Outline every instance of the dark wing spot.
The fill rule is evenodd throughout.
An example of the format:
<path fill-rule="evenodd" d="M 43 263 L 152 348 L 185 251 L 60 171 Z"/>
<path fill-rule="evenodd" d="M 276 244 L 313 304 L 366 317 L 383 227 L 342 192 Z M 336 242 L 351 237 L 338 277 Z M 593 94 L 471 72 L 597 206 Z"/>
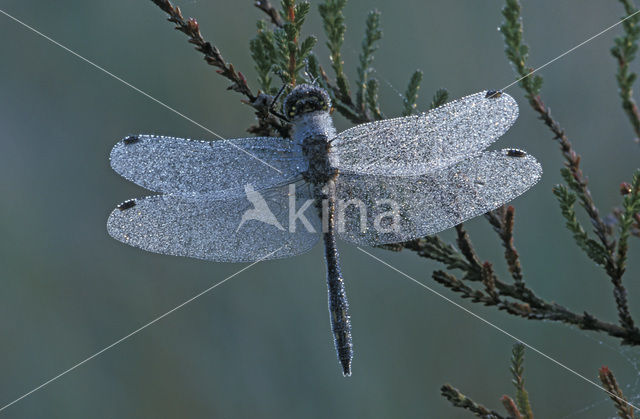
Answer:
<path fill-rule="evenodd" d="M 129 209 L 135 206 L 136 205 L 136 201 L 135 199 L 131 199 L 124 202 L 117 206 L 118 209 L 122 211 Z"/>
<path fill-rule="evenodd" d="M 495 99 L 500 97 L 502 96 L 502 92 L 498 90 L 488 90 L 485 96 L 485 98 L 491 99 Z"/>
<path fill-rule="evenodd" d="M 129 145 L 127 144 L 132 144 L 140 141 L 140 139 L 138 136 L 132 135 L 131 136 L 127 136 L 127 137 L 123 139 L 123 143 Z"/>
<path fill-rule="evenodd" d="M 526 152 L 522 151 L 524 150 L 516 149 L 507 149 L 506 151 L 506 155 L 510 157 L 522 157 L 526 156 Z"/>

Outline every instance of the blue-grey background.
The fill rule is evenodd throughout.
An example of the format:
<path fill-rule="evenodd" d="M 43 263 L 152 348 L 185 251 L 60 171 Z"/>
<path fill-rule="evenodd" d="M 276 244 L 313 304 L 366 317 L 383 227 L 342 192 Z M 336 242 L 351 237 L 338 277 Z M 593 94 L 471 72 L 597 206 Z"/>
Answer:
<path fill-rule="evenodd" d="M 259 264 L 0 413 L 7 418 L 130 418 L 153 417 L 226 418 L 466 418 L 470 414 L 451 407 L 439 394 L 440 385 L 448 381 L 488 407 L 501 410 L 499 396 L 513 393 L 507 366 L 513 340 L 382 265 L 345 242 L 340 247 L 352 312 L 355 344 L 354 377 L 341 377 L 329 330 L 322 251 L 319 247 L 304 256 Z M 111 240 L 105 229 L 106 216 L 118 202 L 146 193 L 109 169 L 108 154 L 114 143 L 131 132 L 213 139 L 206 132 L 0 14 L 0 406 L 7 403 L 243 267 L 150 254 Z M 244 136 L 254 114 L 189 44 L 151 1 L 0 0 L 2 9 L 227 138 Z M 425 71 L 419 106 L 425 110 L 435 89 L 447 86 L 453 98 L 488 88 L 502 88 L 516 78 L 504 57 L 500 26 L 502 1 L 351 0 L 346 9 L 347 32 L 344 50 L 347 71 L 353 78 L 367 10 L 379 8 L 385 35 L 375 61 L 384 111 L 393 116 L 402 108 L 399 95 L 415 68 Z M 551 191 L 563 163 L 556 144 L 526 103 L 518 87 L 508 89 L 521 105 L 521 117 L 497 145 L 523 148 L 537 157 L 546 171 L 541 182 L 517 201 L 516 240 L 528 284 L 545 298 L 616 321 L 610 282 L 573 244 Z M 610 48 L 618 27 L 544 69 L 544 98 L 580 152 L 593 194 L 603 213 L 619 203 L 618 185 L 637 167 L 640 149 L 620 108 Z M 616 340 L 552 323 L 526 321 L 461 300 L 429 279 L 437 265 L 408 252 L 394 253 L 373 249 L 373 253 L 594 381 L 600 366 L 609 365 L 630 396 L 638 397 L 638 351 L 622 350 Z M 618 20 L 623 13 L 617 1 L 575 0 L 540 0 L 524 4 L 525 37 L 532 49 L 531 65 L 541 65 Z M 526 380 L 537 417 L 611 417 L 615 410 L 602 391 L 533 352 L 527 351 Z M 247 46 L 261 13 L 248 1 L 176 1 L 186 16 L 197 17 L 204 35 L 256 86 Z M 506 278 L 499 241 L 484 218 L 466 224 L 482 258 L 494 261 L 499 274 Z M 640 321 L 640 293 L 637 239 L 632 239 L 630 268 L 626 278 L 633 313 Z M 325 67 L 329 67 L 316 1 L 305 32 L 320 36 L 317 52 Z M 338 128 L 350 126 L 338 116 Z"/>

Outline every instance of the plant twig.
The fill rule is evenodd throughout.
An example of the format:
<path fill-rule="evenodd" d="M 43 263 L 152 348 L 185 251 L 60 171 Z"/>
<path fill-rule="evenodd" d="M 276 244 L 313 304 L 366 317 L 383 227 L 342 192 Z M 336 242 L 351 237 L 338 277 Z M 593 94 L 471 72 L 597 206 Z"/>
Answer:
<path fill-rule="evenodd" d="M 336 88 L 335 92 L 338 99 L 348 105 L 352 104 L 347 78 L 344 72 L 341 48 L 344 41 L 344 35 L 346 30 L 346 26 L 344 20 L 343 10 L 346 4 L 346 0 L 326 0 L 324 3 L 319 5 L 319 11 L 323 21 L 324 30 L 327 36 L 327 44 L 330 54 L 331 65 L 336 76 Z"/>
<path fill-rule="evenodd" d="M 607 394 L 615 404 L 618 414 L 621 419 L 634 419 L 634 408 L 626 402 L 627 400 L 624 396 L 622 391 L 619 386 L 612 371 L 608 367 L 604 366 L 599 369 L 599 377 L 602 384 L 608 392 Z"/>
<path fill-rule="evenodd" d="M 537 112 L 539 117 L 554 135 L 554 139 L 558 141 L 566 166 L 561 172 L 569 187 L 577 197 L 590 219 L 596 235 L 600 242 L 597 246 L 602 248 L 596 253 L 602 253 L 604 257 L 604 268 L 614 287 L 614 297 L 616 302 L 620 324 L 632 334 L 639 334 L 630 313 L 625 289 L 622 283 L 622 271 L 619 267 L 616 260 L 616 244 L 609 234 L 609 229 L 601 217 L 587 185 L 587 179 L 580 167 L 580 157 L 574 149 L 565 132 L 558 123 L 551 115 L 550 109 L 545 105 L 539 94 L 542 86 L 542 78 L 538 75 L 531 77 L 533 69 L 527 66 L 528 48 L 523 42 L 523 27 L 520 15 L 520 4 L 518 0 L 506 0 L 506 5 L 502 11 L 505 21 L 500 29 L 505 39 L 507 57 L 512 62 L 517 73 L 523 78 L 520 83 L 532 108 Z M 591 246 L 596 242 L 590 242 Z"/>
<path fill-rule="evenodd" d="M 195 49 L 204 54 L 204 58 L 207 63 L 219 69 L 218 73 L 232 82 L 230 89 L 238 92 L 246 96 L 250 102 L 255 101 L 256 97 L 248 86 L 246 78 L 241 73 L 236 71 L 232 64 L 225 61 L 217 47 L 204 40 L 200 32 L 198 22 L 192 18 L 185 20 L 182 15 L 179 7 L 174 7 L 169 0 L 151 0 L 160 8 L 169 15 L 169 21 L 175 24 L 176 29 L 186 34 L 189 38 L 189 42 L 195 45 Z"/>
<path fill-rule="evenodd" d="M 579 314 L 568 309 L 554 302 L 548 302 L 536 295 L 534 291 L 525 285 L 509 284 L 494 276 L 495 288 L 501 300 L 497 301 L 466 285 L 450 273 L 443 275 L 442 271 L 435 271 L 433 275 L 433 279 L 459 293 L 464 298 L 471 298 L 486 305 L 496 306 L 500 310 L 504 310 L 513 315 L 533 320 L 546 320 L 555 321 L 577 326 L 582 329 L 603 332 L 620 339 L 626 344 L 640 345 L 640 332 L 598 319 L 586 312 Z M 482 283 L 482 266 L 469 262 L 468 258 L 436 236 L 431 236 L 407 242 L 393 248 L 388 246 L 384 247 L 393 250 L 405 249 L 414 251 L 420 256 L 441 262 L 450 270 L 458 270 L 462 272 L 465 281 Z"/>
<path fill-rule="evenodd" d="M 505 250 L 505 259 L 507 263 L 509 271 L 518 286 L 523 286 L 524 282 L 523 275 L 518 253 L 515 247 L 513 237 L 513 233 L 515 213 L 515 209 L 512 205 L 507 207 L 503 206 L 486 214 L 485 215 L 496 232 L 502 240 L 502 243 Z"/>
<path fill-rule="evenodd" d="M 255 0 L 254 6 L 266 13 L 269 17 L 272 23 L 276 26 L 282 28 L 284 24 L 280 15 L 275 7 L 273 7 L 269 0 Z"/>
<path fill-rule="evenodd" d="M 366 99 L 367 107 L 373 116 L 373 120 L 380 120 L 385 118 L 380 108 L 378 100 L 379 83 L 377 79 L 370 79 L 367 83 L 366 95 Z"/>
<path fill-rule="evenodd" d="M 529 400 L 528 393 L 524 386 L 524 357 L 525 349 L 524 345 L 520 343 L 516 343 L 513 347 L 512 352 L 511 365 L 510 370 L 513 377 L 513 383 L 516 389 L 516 399 L 518 410 L 522 416 L 523 419 L 533 419 L 533 415 Z"/>
<path fill-rule="evenodd" d="M 501 402 L 502 402 L 505 409 L 512 419 L 522 419 L 522 416 L 516 404 L 513 399 L 506 395 L 501 396 Z"/>
<path fill-rule="evenodd" d="M 620 214 L 619 225 L 618 245 L 616 259 L 616 266 L 618 270 L 618 276 L 622 277 L 626 269 L 626 265 L 628 246 L 628 239 L 631 233 L 632 227 L 640 215 L 640 169 L 634 173 L 633 179 L 631 184 L 623 184 L 623 190 L 621 191 L 624 195 L 622 209 Z"/>
<path fill-rule="evenodd" d="M 368 80 L 372 70 L 371 65 L 373 61 L 373 55 L 377 48 L 377 43 L 382 37 L 382 32 L 379 25 L 380 17 L 380 12 L 374 10 L 368 13 L 366 21 L 366 28 L 364 40 L 362 42 L 362 50 L 359 57 L 360 62 L 357 71 L 357 82 L 356 105 L 362 115 L 366 117 L 367 107 L 365 97 L 371 101 L 377 94 L 377 93 L 370 97 L 367 96 Z M 369 107 L 373 109 L 374 118 L 376 114 L 375 110 L 380 109 L 375 98 L 376 104 Z"/>
<path fill-rule="evenodd" d="M 636 73 L 630 71 L 630 63 L 635 59 L 635 55 L 638 49 L 638 40 L 640 37 L 640 14 L 634 14 L 638 11 L 632 0 L 620 0 L 625 10 L 627 19 L 622 24 L 624 32 L 624 36 L 616 38 L 614 47 L 611 50 L 612 55 L 616 58 L 618 65 L 616 77 L 619 88 L 619 92 L 622 102 L 622 106 L 631 124 L 636 136 L 635 142 L 640 143 L 640 113 L 636 104 L 633 98 L 633 85 L 637 77 Z"/>
<path fill-rule="evenodd" d="M 250 41 L 249 47 L 253 61 L 254 61 L 259 85 L 264 92 L 268 94 L 274 94 L 278 90 L 272 84 L 272 72 L 275 65 L 277 56 L 274 33 L 266 27 L 267 23 L 261 20 L 257 24 L 257 36 Z"/>
<path fill-rule="evenodd" d="M 430 104 L 429 109 L 434 109 L 445 104 L 447 102 L 449 94 L 447 90 L 443 88 L 441 88 L 436 91 Z"/>
<path fill-rule="evenodd" d="M 295 0 L 283 0 L 282 5 L 283 9 L 282 14 L 284 21 L 282 28 L 277 28 L 273 31 L 276 50 L 276 58 L 274 67 L 285 83 L 295 85 L 298 80 L 298 74 L 305 66 L 313 48 L 318 40 L 313 36 L 309 36 L 300 42 L 301 29 L 310 10 L 310 4 L 305 1 L 296 4 Z"/>
<path fill-rule="evenodd" d="M 507 419 L 498 413 L 489 409 L 482 405 L 477 403 L 460 392 L 459 390 L 448 384 L 446 384 L 441 387 L 441 393 L 453 406 L 465 409 L 473 413 L 478 417 L 486 419 Z"/>
<path fill-rule="evenodd" d="M 233 83 L 227 88 L 243 94 L 248 99 L 243 102 L 255 108 L 259 123 L 258 127 L 252 127 L 248 130 L 258 135 L 270 135 L 274 130 L 281 135 L 288 136 L 289 132 L 289 127 L 273 116 L 269 114 L 270 99 L 261 94 L 255 95 L 249 87 L 246 79 L 242 73 L 236 70 L 232 64 L 225 61 L 220 51 L 216 46 L 205 40 L 200 32 L 198 22 L 194 19 L 184 19 L 179 7 L 175 6 L 168 0 L 150 0 L 170 16 L 168 20 L 175 24 L 175 28 L 189 37 L 189 43 L 194 44 L 196 50 L 204 54 L 204 59 L 208 64 L 218 68 L 217 72 Z"/>
<path fill-rule="evenodd" d="M 402 112 L 403 116 L 408 116 L 412 114 L 415 110 L 418 96 L 418 92 L 423 76 L 422 71 L 416 70 L 413 74 L 407 87 L 406 91 L 404 95 L 403 102 L 404 108 Z"/>

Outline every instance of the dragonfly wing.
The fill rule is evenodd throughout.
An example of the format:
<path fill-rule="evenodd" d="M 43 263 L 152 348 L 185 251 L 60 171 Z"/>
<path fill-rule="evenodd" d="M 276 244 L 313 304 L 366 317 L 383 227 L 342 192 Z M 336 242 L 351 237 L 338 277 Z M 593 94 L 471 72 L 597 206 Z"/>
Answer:
<path fill-rule="evenodd" d="M 321 224 L 319 216 L 313 205 L 304 214 L 314 233 L 298 223 L 294 231 L 289 228 L 289 215 L 290 195 L 288 186 L 259 191 L 248 187 L 245 196 L 225 197 L 221 198 L 204 195 L 158 195 L 127 201 L 117 207 L 110 215 L 107 224 L 108 233 L 119 241 L 151 252 L 223 262 L 250 262 L 265 259 L 284 258 L 303 253 L 311 249 L 319 239 Z M 311 197 L 306 184 L 296 189 L 298 193 L 291 196 L 298 209 Z"/>
<path fill-rule="evenodd" d="M 375 245 L 399 242 L 434 234 L 494 209 L 522 194 L 539 180 L 542 172 L 541 166 L 534 158 L 519 151 L 502 150 L 502 151 L 483 152 L 461 161 L 450 167 L 440 169 L 427 175 L 410 177 L 352 174 L 341 174 L 336 181 L 337 211 L 336 216 L 339 236 L 343 239 L 358 244 Z M 366 211 L 366 229 L 362 229 L 362 210 Z"/>
<path fill-rule="evenodd" d="M 285 182 L 295 177 L 306 168 L 300 148 L 295 146 L 290 140 L 282 138 L 261 137 L 210 141 L 201 141 L 161 136 L 140 135 L 127 137 L 115 145 L 110 155 L 111 165 L 114 170 L 127 179 L 151 191 L 172 194 L 215 194 L 219 196 L 235 196 L 244 194 L 244 185 L 251 184 L 257 190 Z"/>
<path fill-rule="evenodd" d="M 473 155 L 484 149 L 507 131 L 518 117 L 518 106 L 514 99 L 505 93 L 491 97 L 486 90 L 448 103 L 440 107 L 419 115 L 384 120 L 358 125 L 339 134 L 332 142 L 332 165 L 344 172 L 363 173 L 370 174 L 420 175 L 439 168 L 449 166 L 469 155 Z"/>

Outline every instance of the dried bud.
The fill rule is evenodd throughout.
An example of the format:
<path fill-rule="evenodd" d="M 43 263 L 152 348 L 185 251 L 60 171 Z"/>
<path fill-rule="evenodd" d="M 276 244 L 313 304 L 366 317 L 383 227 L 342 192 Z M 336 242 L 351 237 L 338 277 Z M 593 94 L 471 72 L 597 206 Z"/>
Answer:
<path fill-rule="evenodd" d="M 627 195 L 631 193 L 632 189 L 630 184 L 626 182 L 622 182 L 620 185 L 620 191 L 621 195 Z"/>
<path fill-rule="evenodd" d="M 190 31 L 195 32 L 197 32 L 199 29 L 198 24 L 196 20 L 192 18 L 191 18 L 187 20 L 187 25 Z"/>
<path fill-rule="evenodd" d="M 501 396 L 501 401 L 503 405 L 507 411 L 510 416 L 516 419 L 521 419 L 522 417 L 521 413 L 519 411 L 515 402 L 509 396 L 505 395 Z"/>

